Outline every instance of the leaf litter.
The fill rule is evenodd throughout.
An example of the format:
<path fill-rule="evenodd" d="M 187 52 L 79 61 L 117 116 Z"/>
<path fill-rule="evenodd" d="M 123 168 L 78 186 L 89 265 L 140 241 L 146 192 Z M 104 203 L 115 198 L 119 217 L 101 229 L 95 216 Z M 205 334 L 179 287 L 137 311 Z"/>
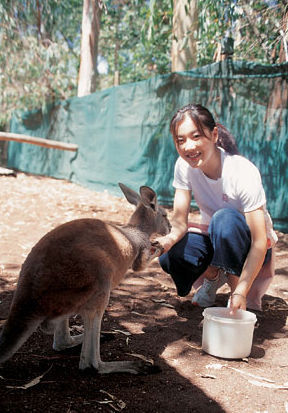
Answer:
<path fill-rule="evenodd" d="M 3 234 L 2 241 L 4 244 L 3 249 L 7 250 L 6 244 L 9 240 L 11 245 L 15 239 L 15 246 L 22 238 L 26 240 L 21 244 L 21 253 L 29 250 L 34 243 L 47 231 L 69 219 L 82 217 L 85 215 L 90 217 L 104 214 L 108 204 L 109 208 L 109 220 L 119 222 L 119 216 L 115 214 L 117 210 L 121 211 L 121 219 L 126 222 L 126 217 L 130 215 L 125 201 L 123 202 L 117 198 L 113 199 L 113 195 L 105 200 L 105 194 L 101 193 L 88 192 L 73 184 L 66 182 L 43 178 L 37 178 L 24 175 L 20 173 L 14 183 L 10 180 L 9 184 L 4 181 L 2 187 L 2 196 L 4 201 L 0 207 L 0 215 L 2 214 L 3 220 L 0 224 L 0 230 Z M 23 259 L 19 260 L 19 252 L 16 253 L 8 249 L 9 259 L 2 257 L 0 264 L 0 273 L 5 271 L 5 276 L 11 280 L 11 275 L 17 271 L 8 265 L 12 262 L 20 265 Z M 23 211 L 30 211 L 27 215 L 27 226 L 33 223 L 34 234 L 29 232 L 24 234 L 25 229 L 22 225 L 15 229 L 15 214 L 20 222 L 23 215 Z M 282 305 L 276 306 L 275 299 L 268 303 L 266 298 L 266 311 L 288 309 Z M 263 384 L 278 384 L 247 376 L 245 380 L 249 380 Z M 160 280 L 153 278 L 152 279 L 159 284 L 160 291 L 165 291 L 169 288 Z M 217 372 L 211 375 L 209 371 L 205 374 L 209 380 L 217 377 Z M 281 406 L 285 405 L 285 411 L 288 413 L 288 403 L 283 400 Z M 34 385 L 35 391 L 42 391 L 42 387 Z M 244 374 L 234 371 L 238 376 L 245 378 Z M 64 213 L 70 207 L 71 213 L 69 216 Z M 41 200 L 39 193 L 42 197 L 45 192 L 45 201 Z M 282 363 L 279 367 L 287 367 L 287 363 Z M 41 222 L 41 225 L 35 226 L 35 221 Z M 107 407 L 111 405 L 112 398 L 109 398 L 110 404 L 107 402 Z M 120 409 L 114 400 L 115 409 Z M 127 401 L 127 405 L 129 405 L 129 397 L 126 393 Z M 45 215 L 42 219 L 42 211 L 45 211 Z M 148 316 L 139 312 L 137 315 Z M 288 383 L 284 383 L 282 387 L 288 386 Z M 24 193 L 26 187 L 27 189 L 27 194 Z M 31 185 L 31 191 L 27 188 Z M 147 276 L 148 282 L 151 277 Z M 253 383 L 254 387 L 259 384 Z M 21 392 L 14 392 L 15 395 Z M 87 197 L 84 192 L 88 193 Z"/>
<path fill-rule="evenodd" d="M 6 388 L 13 389 L 23 389 L 25 390 L 34 386 L 35 386 L 40 383 L 42 378 L 50 371 L 53 365 L 51 365 L 42 375 L 38 376 L 31 381 L 24 385 L 20 386 L 6 386 Z"/>
<path fill-rule="evenodd" d="M 274 380 L 268 379 L 268 378 L 256 375 L 227 365 L 228 364 L 215 363 L 213 364 L 209 364 L 205 366 L 207 370 L 208 369 L 221 370 L 222 368 L 226 368 L 234 371 L 242 375 L 250 377 L 257 380 L 248 380 L 248 382 L 256 386 L 261 387 L 274 389 L 281 390 L 288 390 L 288 383 L 284 383 L 284 385 L 276 384 Z M 216 378 L 216 376 L 203 374 L 201 377 L 208 378 Z"/>
<path fill-rule="evenodd" d="M 107 404 L 114 410 L 119 412 L 123 410 L 126 406 L 126 405 L 121 399 L 117 399 L 115 396 L 108 392 L 103 390 L 100 390 L 101 393 L 105 394 L 110 398 L 107 400 L 99 401 L 95 401 L 99 404 Z"/>

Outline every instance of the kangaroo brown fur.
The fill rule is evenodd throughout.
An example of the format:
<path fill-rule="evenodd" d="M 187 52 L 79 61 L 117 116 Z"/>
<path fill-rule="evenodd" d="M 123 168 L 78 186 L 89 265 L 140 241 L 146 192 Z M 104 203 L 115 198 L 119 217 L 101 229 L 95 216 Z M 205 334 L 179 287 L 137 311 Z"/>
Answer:
<path fill-rule="evenodd" d="M 158 205 L 156 194 L 151 188 L 143 185 L 140 189 L 140 196 L 123 184 L 119 184 L 127 200 L 137 207 L 126 226 L 116 226 L 97 219 L 79 219 L 63 224 L 45 235 L 32 249 L 21 268 L 18 284 L 13 298 L 7 322 L 4 326 L 0 340 L 0 363 L 4 362 L 12 356 L 39 326 L 46 332 L 54 332 L 53 348 L 59 351 L 82 343 L 79 365 L 79 369 L 94 368 L 100 373 L 127 372 L 135 374 L 143 372 L 149 366 L 142 361 L 122 361 L 102 362 L 100 355 L 100 333 L 102 317 L 109 301 L 111 290 L 118 285 L 129 268 L 138 271 L 144 269 L 159 252 L 159 248 L 152 254 L 150 236 L 155 233 L 165 235 L 170 231 L 170 225 L 165 210 Z M 84 334 L 71 336 L 69 330 L 69 316 L 80 313 L 84 324 Z"/>

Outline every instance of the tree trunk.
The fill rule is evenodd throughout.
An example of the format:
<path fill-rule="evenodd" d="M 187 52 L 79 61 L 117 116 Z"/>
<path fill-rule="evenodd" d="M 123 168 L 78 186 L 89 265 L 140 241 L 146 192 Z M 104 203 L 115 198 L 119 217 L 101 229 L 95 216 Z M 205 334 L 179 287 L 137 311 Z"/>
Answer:
<path fill-rule="evenodd" d="M 269 140 L 271 139 L 270 131 L 277 130 L 282 128 L 283 118 L 283 110 L 286 110 L 287 106 L 288 95 L 288 91 L 287 82 L 285 78 L 279 78 L 275 80 L 271 79 L 274 84 L 273 88 L 270 95 L 265 117 L 265 124 L 270 120 L 269 124 L 267 126 L 267 135 L 266 139 Z M 279 56 L 280 63 L 287 61 L 287 43 L 288 15 L 287 11 L 283 17 L 282 24 L 282 38 Z"/>
<path fill-rule="evenodd" d="M 173 37 L 171 54 L 172 66 L 172 72 L 188 70 L 196 66 L 196 51 L 197 53 L 195 34 L 197 30 L 197 0 L 174 0 L 173 13 Z"/>
<path fill-rule="evenodd" d="M 280 63 L 287 62 L 288 62 L 288 10 L 283 17 L 282 22 L 282 26 L 280 34 L 281 34 L 282 38 L 280 49 L 279 57 Z"/>
<path fill-rule="evenodd" d="M 41 27 L 41 9 L 40 7 L 39 0 L 36 1 L 37 13 L 37 25 L 38 39 L 41 39 L 42 38 Z"/>
<path fill-rule="evenodd" d="M 116 25 L 115 40 L 114 59 L 114 86 L 119 86 L 120 84 L 120 80 L 119 61 L 119 51 L 120 47 L 118 35 L 118 22 Z"/>
<path fill-rule="evenodd" d="M 97 66 L 98 46 L 98 42 L 100 30 L 100 22 L 102 7 L 101 1 L 97 0 L 84 0 L 83 3 L 82 28 L 81 47 L 80 65 L 78 83 L 78 95 L 79 97 L 87 95 L 95 91 L 97 83 Z"/>

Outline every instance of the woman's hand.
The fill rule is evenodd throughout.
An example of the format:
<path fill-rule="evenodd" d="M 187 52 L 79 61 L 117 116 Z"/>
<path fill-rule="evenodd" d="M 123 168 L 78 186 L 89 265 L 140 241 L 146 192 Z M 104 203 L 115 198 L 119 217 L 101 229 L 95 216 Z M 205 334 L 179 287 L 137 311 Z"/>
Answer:
<path fill-rule="evenodd" d="M 246 298 L 244 295 L 236 293 L 233 293 L 230 298 L 230 307 L 232 311 L 233 312 L 234 312 L 238 309 L 246 310 Z"/>

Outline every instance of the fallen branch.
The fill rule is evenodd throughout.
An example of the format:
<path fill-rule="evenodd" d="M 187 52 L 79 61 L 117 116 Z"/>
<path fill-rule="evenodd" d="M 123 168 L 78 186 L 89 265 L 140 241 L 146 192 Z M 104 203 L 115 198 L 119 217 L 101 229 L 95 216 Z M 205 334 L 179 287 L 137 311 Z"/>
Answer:
<path fill-rule="evenodd" d="M 53 365 L 51 365 L 47 371 L 46 371 L 41 375 L 37 377 L 28 383 L 24 385 L 20 386 L 6 386 L 6 388 L 13 389 L 23 389 L 25 390 L 36 385 L 40 383 L 41 379 L 50 371 Z"/>
<path fill-rule="evenodd" d="M 249 384 L 250 383 L 257 386 L 268 388 L 282 390 L 288 390 L 288 386 L 284 385 L 279 385 L 272 383 L 264 383 L 260 382 L 257 380 L 249 380 Z"/>
<path fill-rule="evenodd" d="M 74 144 L 47 139 L 25 135 L 5 132 L 0 132 L 0 140 L 9 141 L 14 141 L 22 143 L 27 143 L 45 147 L 63 150 L 74 151 L 74 152 L 78 150 L 78 145 Z"/>

